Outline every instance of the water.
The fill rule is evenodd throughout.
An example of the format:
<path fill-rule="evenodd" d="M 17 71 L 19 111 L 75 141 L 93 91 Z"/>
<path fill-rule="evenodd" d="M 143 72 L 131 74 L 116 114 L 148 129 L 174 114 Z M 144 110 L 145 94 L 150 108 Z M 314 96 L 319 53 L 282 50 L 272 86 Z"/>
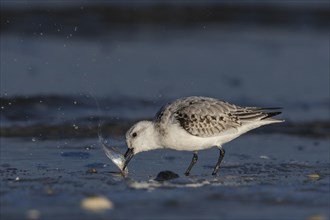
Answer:
<path fill-rule="evenodd" d="M 120 219 L 216 219 L 220 216 L 225 219 L 329 219 L 330 184 L 329 131 L 329 36 L 328 23 L 322 20 L 329 12 L 325 10 L 321 1 L 309 7 L 307 2 L 298 6 L 292 3 L 272 3 L 279 6 L 266 13 L 262 10 L 264 6 L 256 1 L 254 9 L 244 4 L 235 4 L 229 7 L 238 15 L 232 18 L 221 2 L 212 10 L 206 5 L 191 4 L 184 13 L 184 7 L 172 13 L 157 14 L 146 5 L 135 8 L 137 17 L 122 17 L 121 13 L 108 13 L 115 5 L 121 12 L 131 10 L 127 5 L 104 4 L 105 10 L 85 4 L 77 6 L 73 3 L 47 11 L 48 4 L 29 3 L 12 5 L 1 2 L 3 18 L 0 35 L 1 39 L 0 134 L 0 217 L 7 219 L 25 219 L 36 213 L 39 219 L 83 219 L 107 218 Z M 219 153 L 214 149 L 199 152 L 199 159 L 188 178 L 183 175 L 192 157 L 192 153 L 163 150 L 142 153 L 135 156 L 129 164 L 129 175 L 125 178 L 118 172 L 118 168 L 106 157 L 98 141 L 98 125 L 101 120 L 102 134 L 111 146 L 116 146 L 123 154 L 127 148 L 123 135 L 133 123 L 139 120 L 152 119 L 162 105 L 176 98 L 190 95 L 203 95 L 221 99 L 240 105 L 268 107 L 283 107 L 283 114 L 279 116 L 287 122 L 257 129 L 225 145 L 226 153 L 222 166 L 217 177 L 210 175 Z M 90 212 L 81 207 L 81 200 L 94 195 L 103 196 L 113 202 L 114 206 L 111 210 L 99 213 Z M 180 177 L 165 181 L 155 180 L 160 171 L 172 171 Z M 283 21 L 273 17 L 272 12 L 282 9 Z M 70 13 L 70 20 L 63 11 L 67 7 Z M 217 15 L 226 11 L 222 20 Z M 188 23 L 181 23 L 180 16 Z M 94 98 L 100 103 L 97 108 Z"/>
<path fill-rule="evenodd" d="M 87 219 L 101 215 L 110 216 L 114 218 L 142 218 L 146 216 L 154 218 L 181 218 L 185 217 L 202 218 L 217 218 L 218 214 L 230 219 L 245 219 L 247 215 L 260 219 L 274 219 L 270 212 L 278 212 L 276 218 L 285 219 L 289 217 L 303 219 L 316 214 L 328 217 L 329 213 L 329 153 L 328 140 L 303 139 L 284 135 L 246 135 L 226 146 L 227 153 L 218 177 L 211 176 L 212 168 L 216 162 L 216 148 L 200 152 L 199 159 L 189 178 L 183 174 L 191 158 L 191 153 L 166 150 L 149 152 L 135 156 L 129 166 L 130 174 L 124 179 L 113 163 L 109 161 L 100 147 L 91 147 L 88 151 L 84 146 L 91 146 L 96 143 L 97 139 L 70 140 L 67 145 L 58 146 L 58 140 L 33 142 L 28 140 L 2 138 L 1 161 L 2 197 L 1 195 L 2 214 L 14 218 L 23 218 L 28 209 L 39 209 L 43 218 L 49 219 L 58 218 L 58 216 Z M 82 216 L 83 211 L 79 205 L 81 200 L 90 195 L 103 195 L 114 203 L 115 208 L 107 213 Z M 158 171 L 169 170 L 179 174 L 179 178 L 163 182 L 154 181 Z M 125 150 L 124 142 L 120 141 L 121 151 Z M 309 178 L 310 174 L 318 174 L 318 178 Z M 91 168 L 95 168 L 97 173 L 87 172 Z M 233 212 L 232 209 L 240 209 L 240 212 Z"/>

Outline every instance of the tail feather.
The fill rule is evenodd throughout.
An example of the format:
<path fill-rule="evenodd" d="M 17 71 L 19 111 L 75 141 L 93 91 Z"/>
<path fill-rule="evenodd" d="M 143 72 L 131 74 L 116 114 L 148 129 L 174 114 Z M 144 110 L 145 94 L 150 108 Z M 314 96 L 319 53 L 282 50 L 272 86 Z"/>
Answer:
<path fill-rule="evenodd" d="M 284 122 L 284 120 L 276 119 L 272 117 L 280 114 L 283 112 L 278 111 L 274 111 L 272 110 L 277 110 L 282 108 L 267 108 L 251 107 L 247 107 L 245 108 L 239 109 L 235 112 L 231 114 L 237 117 L 244 123 L 248 123 L 260 121 L 263 124 L 267 124 Z"/>
<path fill-rule="evenodd" d="M 272 117 L 280 114 L 283 112 L 277 111 L 270 111 L 273 110 L 277 110 L 282 108 L 266 108 L 252 107 L 248 107 L 243 109 L 240 109 L 236 110 L 238 111 L 231 113 L 243 121 L 262 121 L 264 120 L 268 122 L 272 121 L 273 122 L 281 122 L 284 120 L 280 120 L 272 118 Z"/>
<path fill-rule="evenodd" d="M 266 112 L 268 113 L 263 113 L 266 115 L 262 118 L 260 119 L 262 120 L 267 119 L 280 114 L 283 112 Z"/>
<path fill-rule="evenodd" d="M 266 110 L 275 110 L 284 109 L 281 107 L 246 107 L 246 109 L 251 110 L 257 111 Z"/>

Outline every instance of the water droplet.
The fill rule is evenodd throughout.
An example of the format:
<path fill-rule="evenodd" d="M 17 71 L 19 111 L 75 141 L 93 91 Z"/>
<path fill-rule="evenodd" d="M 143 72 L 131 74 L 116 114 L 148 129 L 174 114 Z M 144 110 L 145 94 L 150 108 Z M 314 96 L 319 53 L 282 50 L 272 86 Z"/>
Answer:
<path fill-rule="evenodd" d="M 78 27 L 76 25 L 74 28 L 75 33 L 78 29 Z"/>
<path fill-rule="evenodd" d="M 21 179 L 17 176 L 15 179 L 15 181 L 19 181 Z"/>
<path fill-rule="evenodd" d="M 79 129 L 79 126 L 74 124 L 73 123 L 73 127 L 75 130 Z"/>
<path fill-rule="evenodd" d="M 4 109 L 6 107 L 2 106 L 1 105 L 1 109 Z"/>
<path fill-rule="evenodd" d="M 31 142 L 35 142 L 36 140 L 36 138 L 34 136 L 31 140 L 33 141 Z"/>
<path fill-rule="evenodd" d="M 72 103 L 76 105 L 77 103 L 77 101 L 75 101 Z"/>
<path fill-rule="evenodd" d="M 44 33 L 40 32 L 40 35 L 43 36 L 43 34 Z"/>

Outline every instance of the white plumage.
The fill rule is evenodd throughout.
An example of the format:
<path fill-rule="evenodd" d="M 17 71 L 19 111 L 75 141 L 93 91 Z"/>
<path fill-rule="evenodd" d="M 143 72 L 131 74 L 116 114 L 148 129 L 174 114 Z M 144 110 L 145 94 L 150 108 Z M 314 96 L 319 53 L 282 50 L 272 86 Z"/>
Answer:
<path fill-rule="evenodd" d="M 127 159 L 126 165 L 134 154 L 145 151 L 162 148 L 166 148 L 178 150 L 194 151 L 194 157 L 186 173 L 188 175 L 192 167 L 197 160 L 197 151 L 207 149 L 216 146 L 220 149 L 220 156 L 217 163 L 218 167 L 214 169 L 213 174 L 215 174 L 219 166 L 224 155 L 224 151 L 222 145 L 230 141 L 248 131 L 267 124 L 277 123 L 284 121 L 271 118 L 281 112 L 268 111 L 277 108 L 242 107 L 212 98 L 194 96 L 178 99 L 162 107 L 155 117 L 153 121 L 142 121 L 137 123 L 130 128 L 126 134 L 126 138 L 129 149 L 125 155 Z"/>

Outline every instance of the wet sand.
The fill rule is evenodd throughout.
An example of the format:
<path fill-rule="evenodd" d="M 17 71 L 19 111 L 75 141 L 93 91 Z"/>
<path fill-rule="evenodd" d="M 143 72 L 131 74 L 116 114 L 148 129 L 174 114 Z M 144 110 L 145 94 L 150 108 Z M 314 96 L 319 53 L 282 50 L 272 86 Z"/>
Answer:
<path fill-rule="evenodd" d="M 212 149 L 200 152 L 199 160 L 189 177 L 183 175 L 191 158 L 191 153 L 166 150 L 161 150 L 138 154 L 129 165 L 129 175 L 125 178 L 120 175 L 117 169 L 106 157 L 103 151 L 97 144 L 97 139 L 70 139 L 61 141 L 55 140 L 42 141 L 23 138 L 1 138 L 1 166 L 0 170 L 1 192 L 1 215 L 6 219 L 26 219 L 30 210 L 38 210 L 41 219 L 56 219 L 60 218 L 87 219 L 103 218 L 120 219 L 216 219 L 220 217 L 226 219 L 309 219 L 315 215 L 329 218 L 329 187 L 330 183 L 329 162 L 329 139 L 301 138 L 287 135 L 273 134 L 247 134 L 225 146 L 227 153 L 218 176 L 211 176 L 212 168 L 217 158 L 217 149 Z M 83 199 L 94 195 L 107 197 L 113 204 L 113 208 L 104 212 L 93 212 L 83 209 L 80 204 Z M 165 170 L 169 170 L 179 175 L 179 177 L 168 181 L 155 181 L 157 174 Z M 111 141 L 124 153 L 125 143 L 119 139 Z"/>

